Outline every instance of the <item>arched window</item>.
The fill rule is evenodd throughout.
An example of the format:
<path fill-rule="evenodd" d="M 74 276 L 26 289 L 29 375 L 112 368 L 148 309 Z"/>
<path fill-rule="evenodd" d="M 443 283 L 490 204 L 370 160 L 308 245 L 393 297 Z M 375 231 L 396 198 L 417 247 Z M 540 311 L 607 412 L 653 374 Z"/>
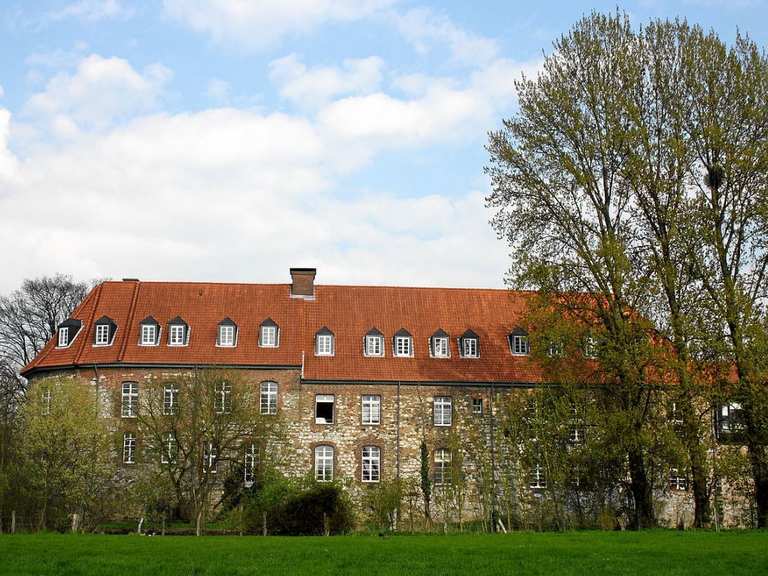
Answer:
<path fill-rule="evenodd" d="M 315 354 L 318 356 L 333 356 L 335 352 L 334 334 L 327 327 L 323 327 L 315 334 Z"/>

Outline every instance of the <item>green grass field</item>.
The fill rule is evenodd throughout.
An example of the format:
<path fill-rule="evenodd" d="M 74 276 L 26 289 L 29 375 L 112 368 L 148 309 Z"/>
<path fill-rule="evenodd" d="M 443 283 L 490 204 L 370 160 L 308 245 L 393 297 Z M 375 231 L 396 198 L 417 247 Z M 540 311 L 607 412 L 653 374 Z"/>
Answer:
<path fill-rule="evenodd" d="M 36 535 L 0 535 L 0 573 L 18 575 L 190 575 L 301 574 L 322 575 L 363 574 L 367 576 L 419 574 L 475 576 L 479 574 L 540 574 L 550 576 L 572 574 L 628 574 L 768 574 L 768 532 L 695 532 L 651 531 L 639 533 L 587 532 L 494 535 L 398 536 L 382 538 L 376 536 L 320 537 L 179 537 Z"/>

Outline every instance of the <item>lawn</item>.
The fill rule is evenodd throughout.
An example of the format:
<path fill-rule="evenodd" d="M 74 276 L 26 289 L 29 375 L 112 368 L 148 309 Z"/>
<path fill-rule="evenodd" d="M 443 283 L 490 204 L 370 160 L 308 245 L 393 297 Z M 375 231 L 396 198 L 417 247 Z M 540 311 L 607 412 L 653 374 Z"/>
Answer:
<path fill-rule="evenodd" d="M 639 533 L 588 532 L 552 533 L 517 533 L 506 535 L 395 536 L 383 538 L 375 536 L 319 537 L 182 537 L 35 535 L 0 535 L 0 573 L 18 575 L 177 575 L 310 574 L 314 576 L 347 574 L 382 575 L 426 574 L 475 576 L 479 574 L 540 574 L 549 576 L 571 574 L 707 574 L 768 574 L 768 532 L 696 532 L 650 531 Z"/>

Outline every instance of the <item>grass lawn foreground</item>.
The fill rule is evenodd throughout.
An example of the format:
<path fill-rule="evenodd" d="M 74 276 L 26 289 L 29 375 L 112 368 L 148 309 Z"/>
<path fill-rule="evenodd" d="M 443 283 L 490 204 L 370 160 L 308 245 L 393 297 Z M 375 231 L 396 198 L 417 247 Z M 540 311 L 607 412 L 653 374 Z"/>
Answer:
<path fill-rule="evenodd" d="M 768 574 L 768 531 L 684 532 L 658 530 L 638 533 L 622 532 L 517 533 L 506 535 L 448 535 L 312 537 L 171 537 L 23 534 L 0 536 L 0 574 L 27 575 L 196 575 L 294 574 L 321 575 L 362 574 L 367 576 L 424 574 L 473 576 L 479 574 L 540 574 L 545 575 L 594 574 Z"/>

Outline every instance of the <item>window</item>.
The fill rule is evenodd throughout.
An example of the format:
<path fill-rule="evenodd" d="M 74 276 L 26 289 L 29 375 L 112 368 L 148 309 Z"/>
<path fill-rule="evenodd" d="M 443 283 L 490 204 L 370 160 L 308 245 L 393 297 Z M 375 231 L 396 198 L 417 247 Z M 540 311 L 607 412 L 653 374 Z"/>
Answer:
<path fill-rule="evenodd" d="M 436 338 L 433 338 L 433 356 L 440 358 L 447 358 L 449 355 L 449 348 L 448 344 L 449 340 L 447 337 L 440 337 Z"/>
<path fill-rule="evenodd" d="M 317 356 L 334 356 L 334 336 L 332 332 L 326 328 L 322 328 L 316 335 L 316 348 L 315 352 Z"/>
<path fill-rule="evenodd" d="M 243 468 L 244 472 L 244 483 L 246 487 L 250 487 L 255 483 L 256 473 L 258 467 L 260 458 L 259 447 L 254 443 L 250 443 L 245 447 L 244 460 L 244 464 Z"/>
<path fill-rule="evenodd" d="M 452 398 L 447 396 L 441 396 L 439 397 L 435 397 L 433 402 L 434 422 L 434 426 L 451 426 L 452 422 Z"/>
<path fill-rule="evenodd" d="M 511 351 L 513 355 L 527 355 L 530 353 L 529 338 L 527 332 L 521 328 L 515 328 L 509 336 L 509 342 Z"/>
<path fill-rule="evenodd" d="M 562 341 L 553 341 L 548 344 L 547 350 L 547 355 L 551 358 L 558 358 L 564 356 L 564 346 Z"/>
<path fill-rule="evenodd" d="M 400 357 L 408 357 L 413 356 L 413 341 L 411 335 L 405 330 L 402 329 L 395 334 L 393 343 L 394 349 L 394 355 Z"/>
<path fill-rule="evenodd" d="M 57 347 L 64 348 L 70 346 L 79 333 L 82 323 L 80 320 L 71 319 L 67 319 L 58 326 L 57 331 Z"/>
<path fill-rule="evenodd" d="M 141 326 L 141 345 L 147 346 L 156 345 L 157 341 L 157 326 L 153 325 L 145 325 L 147 324 Z"/>
<path fill-rule="evenodd" d="M 470 330 L 467 330 L 461 337 L 459 340 L 460 350 L 461 356 L 465 358 L 475 358 L 479 357 L 479 338 L 477 334 Z"/>
<path fill-rule="evenodd" d="M 276 382 L 262 382 L 260 386 L 260 412 L 264 415 L 275 415 L 277 412 L 277 390 L 278 386 Z"/>
<path fill-rule="evenodd" d="M 434 483 L 437 485 L 445 485 L 451 483 L 451 462 L 452 460 L 450 451 L 446 448 L 440 448 L 435 450 L 434 459 L 435 468 L 434 473 Z"/>
<path fill-rule="evenodd" d="M 50 415 L 51 411 L 51 402 L 52 396 L 51 389 L 46 387 L 42 389 L 41 394 L 41 414 L 45 416 Z"/>
<path fill-rule="evenodd" d="M 123 463 L 127 464 L 131 464 L 135 463 L 136 437 L 134 433 L 130 432 L 125 432 L 123 436 Z"/>
<path fill-rule="evenodd" d="M 674 401 L 671 401 L 668 406 L 668 419 L 670 423 L 674 426 L 680 426 L 683 424 L 682 413 L 679 406 L 678 402 Z"/>
<path fill-rule="evenodd" d="M 472 413 L 476 415 L 483 415 L 483 398 L 472 398 Z"/>
<path fill-rule="evenodd" d="M 362 395 L 362 425 L 376 425 L 380 424 L 381 397 L 378 395 Z"/>
<path fill-rule="evenodd" d="M 598 354 L 597 345 L 597 339 L 593 336 L 590 335 L 585 338 L 584 343 L 584 356 L 589 359 L 593 359 L 597 358 L 597 352 Z"/>
<path fill-rule="evenodd" d="M 317 424 L 333 424 L 334 420 L 334 411 L 335 395 L 316 395 L 315 420 Z"/>
<path fill-rule="evenodd" d="M 324 445 L 315 447 L 315 479 L 320 482 L 328 482 L 333 481 L 333 471 L 334 449 L 332 446 Z"/>
<path fill-rule="evenodd" d="M 364 355 L 370 357 L 379 357 L 384 356 L 384 338 L 382 333 L 378 331 L 378 329 L 374 328 L 366 334 L 364 341 Z"/>
<path fill-rule="evenodd" d="M 742 433 L 745 429 L 742 404 L 739 402 L 729 402 L 718 407 L 716 414 L 716 426 L 718 435 L 730 435 Z"/>
<path fill-rule="evenodd" d="M 223 324 L 219 326 L 219 334 L 218 345 L 222 347 L 235 347 L 235 326 L 231 324 Z"/>
<path fill-rule="evenodd" d="M 572 444 L 579 444 L 583 442 L 585 438 L 585 429 L 581 426 L 575 425 L 570 428 L 569 433 L 569 442 Z"/>
<path fill-rule="evenodd" d="M 276 323 L 270 319 L 266 319 L 261 325 L 260 330 L 260 338 L 259 345 L 262 347 L 277 347 L 279 343 L 279 336 L 278 327 Z"/>
<path fill-rule="evenodd" d="M 372 483 L 379 482 L 380 478 L 380 448 L 375 446 L 365 446 L 362 450 L 362 481 L 365 482 Z"/>
<path fill-rule="evenodd" d="M 169 346 L 183 346 L 185 343 L 185 326 L 181 325 L 171 325 L 169 329 Z"/>
<path fill-rule="evenodd" d="M 69 327 L 61 327 L 58 331 L 58 347 L 67 347 L 69 344 Z"/>
<path fill-rule="evenodd" d="M 110 341 L 109 334 L 110 330 L 110 326 L 106 324 L 96 324 L 95 345 L 100 346 L 104 346 L 108 345 Z"/>
<path fill-rule="evenodd" d="M 217 414 L 228 414 L 231 412 L 232 394 L 232 385 L 227 382 L 222 382 L 215 385 L 215 410 Z"/>
<path fill-rule="evenodd" d="M 179 390 L 177 386 L 173 384 L 164 385 L 163 404 L 163 415 L 176 415 L 178 408 L 178 396 Z"/>
<path fill-rule="evenodd" d="M 176 458 L 178 451 L 178 445 L 175 437 L 173 433 L 169 432 L 164 435 L 161 456 L 161 463 L 166 464 L 171 464 L 176 462 Z"/>
<path fill-rule="evenodd" d="M 676 468 L 672 468 L 670 471 L 669 484 L 670 489 L 674 491 L 686 491 L 688 488 L 688 482 L 686 477 L 679 474 L 679 470 Z"/>
<path fill-rule="evenodd" d="M 122 400 L 121 415 L 125 418 L 133 418 L 137 416 L 138 406 L 138 383 L 132 382 L 124 382 L 122 385 Z"/>
<path fill-rule="evenodd" d="M 531 472 L 530 488 L 535 490 L 546 489 L 546 479 L 545 475 L 544 470 L 540 463 L 536 462 L 534 466 L 532 467 Z"/>
<path fill-rule="evenodd" d="M 213 442 L 204 442 L 203 463 L 204 472 L 209 473 L 216 474 L 217 470 L 217 448 Z"/>

